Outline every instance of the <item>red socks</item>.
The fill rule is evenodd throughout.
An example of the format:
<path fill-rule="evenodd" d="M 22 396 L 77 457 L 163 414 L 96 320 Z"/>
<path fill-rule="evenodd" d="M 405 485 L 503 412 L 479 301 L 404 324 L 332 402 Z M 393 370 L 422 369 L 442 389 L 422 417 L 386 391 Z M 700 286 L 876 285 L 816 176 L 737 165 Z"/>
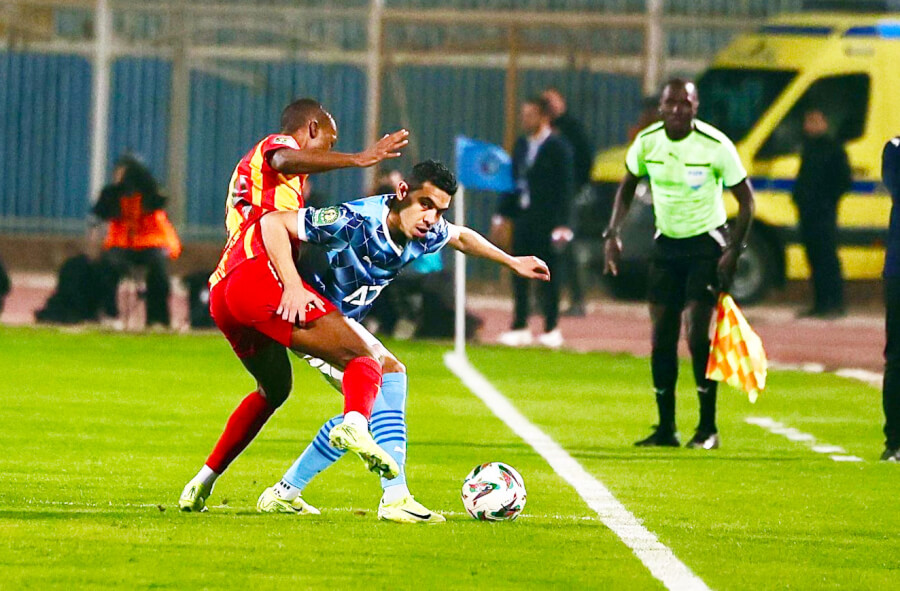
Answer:
<path fill-rule="evenodd" d="M 245 398 L 231 415 L 219 440 L 205 464 L 217 474 L 222 474 L 230 464 L 252 441 L 275 410 L 258 391 L 254 391 Z M 374 401 L 382 381 L 382 368 L 380 363 L 368 357 L 358 357 L 349 362 L 344 372 L 343 389 L 345 399 L 344 412 L 357 411 L 368 419 L 371 415 Z"/>
<path fill-rule="evenodd" d="M 258 391 L 254 391 L 245 398 L 229 418 L 224 430 L 212 453 L 206 461 L 206 465 L 218 474 L 222 474 L 230 464 L 249 444 L 275 410 Z"/>
<path fill-rule="evenodd" d="M 358 357 L 349 362 L 344 371 L 342 386 L 345 400 L 344 409 L 344 414 L 353 411 L 361 413 L 366 419 L 370 418 L 375 398 L 381 385 L 382 377 L 382 368 L 380 363 L 370 357 Z"/>

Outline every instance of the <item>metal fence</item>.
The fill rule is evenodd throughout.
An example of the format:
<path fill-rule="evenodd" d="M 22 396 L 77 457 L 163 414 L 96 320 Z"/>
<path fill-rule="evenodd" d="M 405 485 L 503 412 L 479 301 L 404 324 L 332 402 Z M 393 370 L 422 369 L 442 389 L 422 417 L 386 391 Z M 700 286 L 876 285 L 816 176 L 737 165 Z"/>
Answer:
<path fill-rule="evenodd" d="M 341 0 L 176 2 L 148 0 L 5 0 L 0 5 L 0 147 L 5 179 L 0 185 L 0 231 L 80 232 L 93 197 L 119 155 L 128 150 L 142 157 L 172 195 L 171 212 L 182 233 L 189 237 L 220 237 L 226 186 L 234 164 L 257 139 L 276 129 L 281 108 L 295 96 L 316 96 L 333 111 L 340 127 L 339 151 L 359 151 L 378 134 L 403 126 L 413 131 L 413 141 L 398 167 L 427 156 L 451 161 L 453 136 L 463 134 L 509 145 L 516 134 L 516 111 L 519 100 L 552 84 L 569 97 L 570 109 L 584 121 L 598 149 L 624 140 L 642 99 L 668 74 L 697 72 L 734 33 L 773 13 L 799 9 L 800 0 Z M 368 177 L 365 171 L 346 170 L 313 177 L 313 188 L 335 202 L 363 195 Z M 474 225 L 483 229 L 494 203 L 486 196 L 476 196 L 469 208 Z"/>

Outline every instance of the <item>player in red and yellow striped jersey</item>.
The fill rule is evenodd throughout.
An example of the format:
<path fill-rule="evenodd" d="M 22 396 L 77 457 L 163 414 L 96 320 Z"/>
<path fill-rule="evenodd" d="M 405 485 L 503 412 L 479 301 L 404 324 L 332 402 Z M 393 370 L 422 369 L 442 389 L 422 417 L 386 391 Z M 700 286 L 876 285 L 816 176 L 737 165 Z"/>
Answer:
<path fill-rule="evenodd" d="M 399 150 L 408 143 L 408 131 L 402 130 L 386 135 L 364 151 L 357 153 L 341 153 L 331 151 L 337 139 L 337 126 L 333 117 L 319 102 L 308 98 L 294 100 L 282 112 L 280 133 L 267 136 L 255 145 L 236 166 L 231 178 L 226 205 L 226 226 L 230 237 L 234 237 L 246 221 L 258 219 L 262 213 L 275 210 L 296 210 L 304 206 L 304 193 L 306 181 L 309 174 L 350 167 L 370 167 L 384 160 L 400 156 Z"/>
<path fill-rule="evenodd" d="M 210 476 L 221 472 L 250 441 L 291 390 L 290 366 L 284 348 L 289 344 L 309 353 L 320 352 L 319 348 L 303 349 L 306 341 L 331 343 L 336 346 L 354 377 L 346 399 L 351 406 L 363 408 L 363 422 L 380 384 L 382 369 L 370 346 L 352 330 L 340 314 L 331 314 L 297 337 L 291 323 L 280 322 L 266 306 L 266 297 L 278 299 L 282 286 L 267 257 L 259 233 L 259 220 L 265 213 L 278 210 L 297 210 L 304 207 L 304 185 L 309 174 L 347 167 L 370 167 L 384 160 L 400 156 L 399 150 L 408 144 L 408 133 L 405 129 L 385 136 L 364 151 L 354 154 L 331 152 L 337 138 L 337 126 L 332 116 L 314 99 L 299 99 L 288 105 L 281 115 L 281 133 L 268 136 L 254 146 L 235 167 L 226 204 L 226 222 L 229 238 L 217 268 L 210 278 L 212 294 L 211 311 L 218 324 L 231 334 L 242 360 L 253 375 L 258 376 L 257 389 L 246 397 L 232 414 L 208 462 L 186 488 L 178 504 L 184 511 L 202 510 L 211 488 Z M 374 443 L 370 440 L 371 450 L 363 452 L 372 468 L 384 472 L 393 462 L 393 470 L 399 470 L 395 462 Z M 226 299 L 248 304 L 243 308 L 226 309 L 221 305 Z M 333 311 L 333 306 L 320 302 L 321 312 Z M 360 434 L 362 444 L 371 439 L 366 431 Z M 319 298 L 308 289 L 305 294 L 311 301 Z M 264 345 L 281 344 L 281 348 Z M 228 288 L 237 283 L 241 288 Z"/>
<path fill-rule="evenodd" d="M 228 240 L 215 270 L 209 279 L 210 290 L 227 275 L 241 264 L 265 254 L 264 246 L 261 242 L 257 225 L 254 220 L 238 227 L 237 231 L 229 236 Z"/>

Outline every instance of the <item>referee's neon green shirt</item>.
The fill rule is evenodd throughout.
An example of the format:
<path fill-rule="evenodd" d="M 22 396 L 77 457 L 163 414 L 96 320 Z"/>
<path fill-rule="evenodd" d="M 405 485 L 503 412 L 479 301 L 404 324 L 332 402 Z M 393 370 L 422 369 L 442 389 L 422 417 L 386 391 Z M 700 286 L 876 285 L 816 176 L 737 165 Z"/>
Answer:
<path fill-rule="evenodd" d="M 692 131 L 684 138 L 675 142 L 668 138 L 662 122 L 655 123 L 640 132 L 627 152 L 626 167 L 636 177 L 649 177 L 657 229 L 664 235 L 671 238 L 687 238 L 708 232 L 724 224 L 727 218 L 723 198 L 723 187 L 734 187 L 748 176 L 733 144 L 723 133 L 710 125 L 695 118 Z"/>

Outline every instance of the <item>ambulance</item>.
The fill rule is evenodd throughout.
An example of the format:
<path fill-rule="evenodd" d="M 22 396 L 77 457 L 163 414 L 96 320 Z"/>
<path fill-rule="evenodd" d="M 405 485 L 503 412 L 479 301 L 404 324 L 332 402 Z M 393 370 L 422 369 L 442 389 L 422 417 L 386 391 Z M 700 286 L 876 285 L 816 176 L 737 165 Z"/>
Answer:
<path fill-rule="evenodd" d="M 884 263 L 884 244 L 891 202 L 880 181 L 881 153 L 884 142 L 900 133 L 900 14 L 799 13 L 775 18 L 750 33 L 740 35 L 716 57 L 709 68 L 696 79 L 700 98 L 699 118 L 715 126 L 734 141 L 756 193 L 756 213 L 747 249 L 742 256 L 732 292 L 738 300 L 747 303 L 762 299 L 772 287 L 809 277 L 809 267 L 799 238 L 797 213 L 790 196 L 800 163 L 803 112 L 814 107 L 826 113 L 832 132 L 846 146 L 853 173 L 853 185 L 839 204 L 839 254 L 845 280 L 878 279 Z M 643 289 L 653 233 L 652 197 L 645 188 L 636 197 L 623 229 L 624 250 L 621 277 L 610 278 L 614 293 L 633 294 Z M 609 208 L 617 185 L 623 176 L 626 145 L 599 153 L 591 170 L 600 207 Z M 726 190 L 729 216 L 737 214 L 737 203 Z"/>

